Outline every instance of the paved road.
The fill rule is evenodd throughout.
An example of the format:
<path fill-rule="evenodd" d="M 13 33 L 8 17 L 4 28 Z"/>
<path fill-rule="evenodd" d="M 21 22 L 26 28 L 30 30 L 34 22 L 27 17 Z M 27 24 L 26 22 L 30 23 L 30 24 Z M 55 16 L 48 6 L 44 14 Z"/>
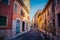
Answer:
<path fill-rule="evenodd" d="M 20 36 L 13 40 L 45 40 L 45 38 L 39 30 L 35 28 L 33 28 L 33 29 L 23 35 Z"/>

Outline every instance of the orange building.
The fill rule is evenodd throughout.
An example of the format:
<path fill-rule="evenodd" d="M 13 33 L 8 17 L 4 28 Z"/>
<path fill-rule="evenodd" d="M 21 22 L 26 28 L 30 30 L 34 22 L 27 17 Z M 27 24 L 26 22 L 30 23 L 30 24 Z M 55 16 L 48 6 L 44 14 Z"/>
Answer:
<path fill-rule="evenodd" d="M 59 26 L 60 26 L 60 0 L 49 0 L 47 4 L 40 15 L 40 17 L 42 18 L 43 21 L 41 21 L 41 19 L 38 18 L 41 24 L 40 24 L 40 27 L 41 27 L 42 24 L 42 28 L 39 28 L 39 29 L 45 30 L 46 32 L 53 34 L 53 35 L 56 35 L 60 37 L 60 27 Z M 43 24 L 41 22 L 45 22 Z M 42 14 L 42 15 L 41 14 Z M 44 25 L 43 24 L 44 24 Z"/>

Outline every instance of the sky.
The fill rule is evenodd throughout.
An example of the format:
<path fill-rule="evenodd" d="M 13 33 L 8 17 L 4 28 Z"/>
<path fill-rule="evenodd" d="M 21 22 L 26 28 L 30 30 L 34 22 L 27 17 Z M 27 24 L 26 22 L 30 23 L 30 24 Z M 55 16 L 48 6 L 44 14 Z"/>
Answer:
<path fill-rule="evenodd" d="M 38 10 L 43 10 L 46 5 L 48 1 L 49 0 L 30 0 L 30 8 L 31 6 L 30 11 L 30 17 L 31 21 L 34 15 L 37 11 Z"/>

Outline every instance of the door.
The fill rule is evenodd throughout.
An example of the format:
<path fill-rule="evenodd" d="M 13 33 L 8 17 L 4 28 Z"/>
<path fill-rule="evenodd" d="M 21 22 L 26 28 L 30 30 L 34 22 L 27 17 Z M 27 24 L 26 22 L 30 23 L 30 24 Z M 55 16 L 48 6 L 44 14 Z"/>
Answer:
<path fill-rule="evenodd" d="M 22 31 L 25 31 L 25 22 L 23 20 L 22 25 Z"/>
<path fill-rule="evenodd" d="M 16 22 L 16 34 L 19 33 L 20 33 L 20 21 L 18 19 Z"/>
<path fill-rule="evenodd" d="M 28 30 L 28 23 L 26 23 L 26 30 Z"/>

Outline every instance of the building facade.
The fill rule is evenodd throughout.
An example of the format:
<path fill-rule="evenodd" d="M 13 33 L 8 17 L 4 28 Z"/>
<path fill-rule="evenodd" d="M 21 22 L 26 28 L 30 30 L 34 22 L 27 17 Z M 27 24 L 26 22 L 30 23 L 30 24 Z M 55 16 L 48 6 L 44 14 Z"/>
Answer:
<path fill-rule="evenodd" d="M 25 23 L 21 24 L 26 26 L 23 28 L 26 28 L 22 30 L 28 31 L 26 30 L 30 30 L 30 0 L 23 0 L 24 3 L 23 10 L 22 10 L 24 14 L 22 21 Z"/>
<path fill-rule="evenodd" d="M 40 24 L 38 23 L 40 26 L 40 28 L 38 29 L 42 30 L 40 29 L 45 30 L 47 32 L 60 37 L 60 29 L 59 31 L 60 27 L 59 28 L 60 21 L 59 23 L 60 17 L 59 19 L 60 15 L 59 16 L 60 12 L 60 0 L 49 0 L 47 4 L 40 15 L 41 16 L 37 15 L 39 16 L 38 19 L 40 22 Z M 42 19 L 42 20 L 41 21 L 41 19 Z M 41 27 L 42 27 L 43 28 L 41 28 Z"/>
<path fill-rule="evenodd" d="M 29 15 L 30 13 L 29 13 L 30 11 L 26 9 L 27 8 L 25 4 L 22 0 L 2 0 L 0 1 L 0 34 L 1 35 L 0 38 L 11 37 L 11 36 L 14 36 L 16 35 L 23 32 L 28 31 L 29 30 L 29 23 L 30 21 L 29 20 L 30 20 L 30 17 L 29 17 L 30 15 Z M 25 24 L 25 22 L 27 23 Z M 24 11 L 26 11 L 24 12 Z M 26 21 L 25 20 L 26 19 Z M 27 14 L 28 14 L 28 15 Z M 26 15 L 27 15 L 27 16 Z M 28 27 L 28 28 L 27 27 Z"/>
<path fill-rule="evenodd" d="M 38 29 L 41 30 L 45 29 L 45 24 L 44 26 L 45 20 L 45 13 L 40 13 L 38 16 Z"/>
<path fill-rule="evenodd" d="M 5 38 L 3 37 L 8 37 L 12 35 L 12 19 L 13 9 L 12 11 L 13 7 L 13 4 L 14 0 L 1 0 L 0 3 L 0 36 L 1 34 L 0 39 L 1 37 Z M 8 36 L 8 34 L 9 34 L 9 35 Z"/>
<path fill-rule="evenodd" d="M 23 10 L 22 5 L 24 4 L 20 4 L 22 3 L 18 0 L 15 0 L 13 3 L 13 8 L 12 21 L 12 35 L 15 35 L 22 32 L 22 23 L 23 15 L 21 15 L 22 13 L 22 8 Z M 13 32 L 14 32 L 14 33 L 13 34 Z"/>
<path fill-rule="evenodd" d="M 56 33 L 60 38 L 60 0 L 55 0 L 55 23 L 56 29 Z"/>
<path fill-rule="evenodd" d="M 38 17 L 38 16 L 41 12 L 41 10 L 38 10 L 34 16 L 34 25 L 38 26 L 38 19 L 37 21 Z"/>

